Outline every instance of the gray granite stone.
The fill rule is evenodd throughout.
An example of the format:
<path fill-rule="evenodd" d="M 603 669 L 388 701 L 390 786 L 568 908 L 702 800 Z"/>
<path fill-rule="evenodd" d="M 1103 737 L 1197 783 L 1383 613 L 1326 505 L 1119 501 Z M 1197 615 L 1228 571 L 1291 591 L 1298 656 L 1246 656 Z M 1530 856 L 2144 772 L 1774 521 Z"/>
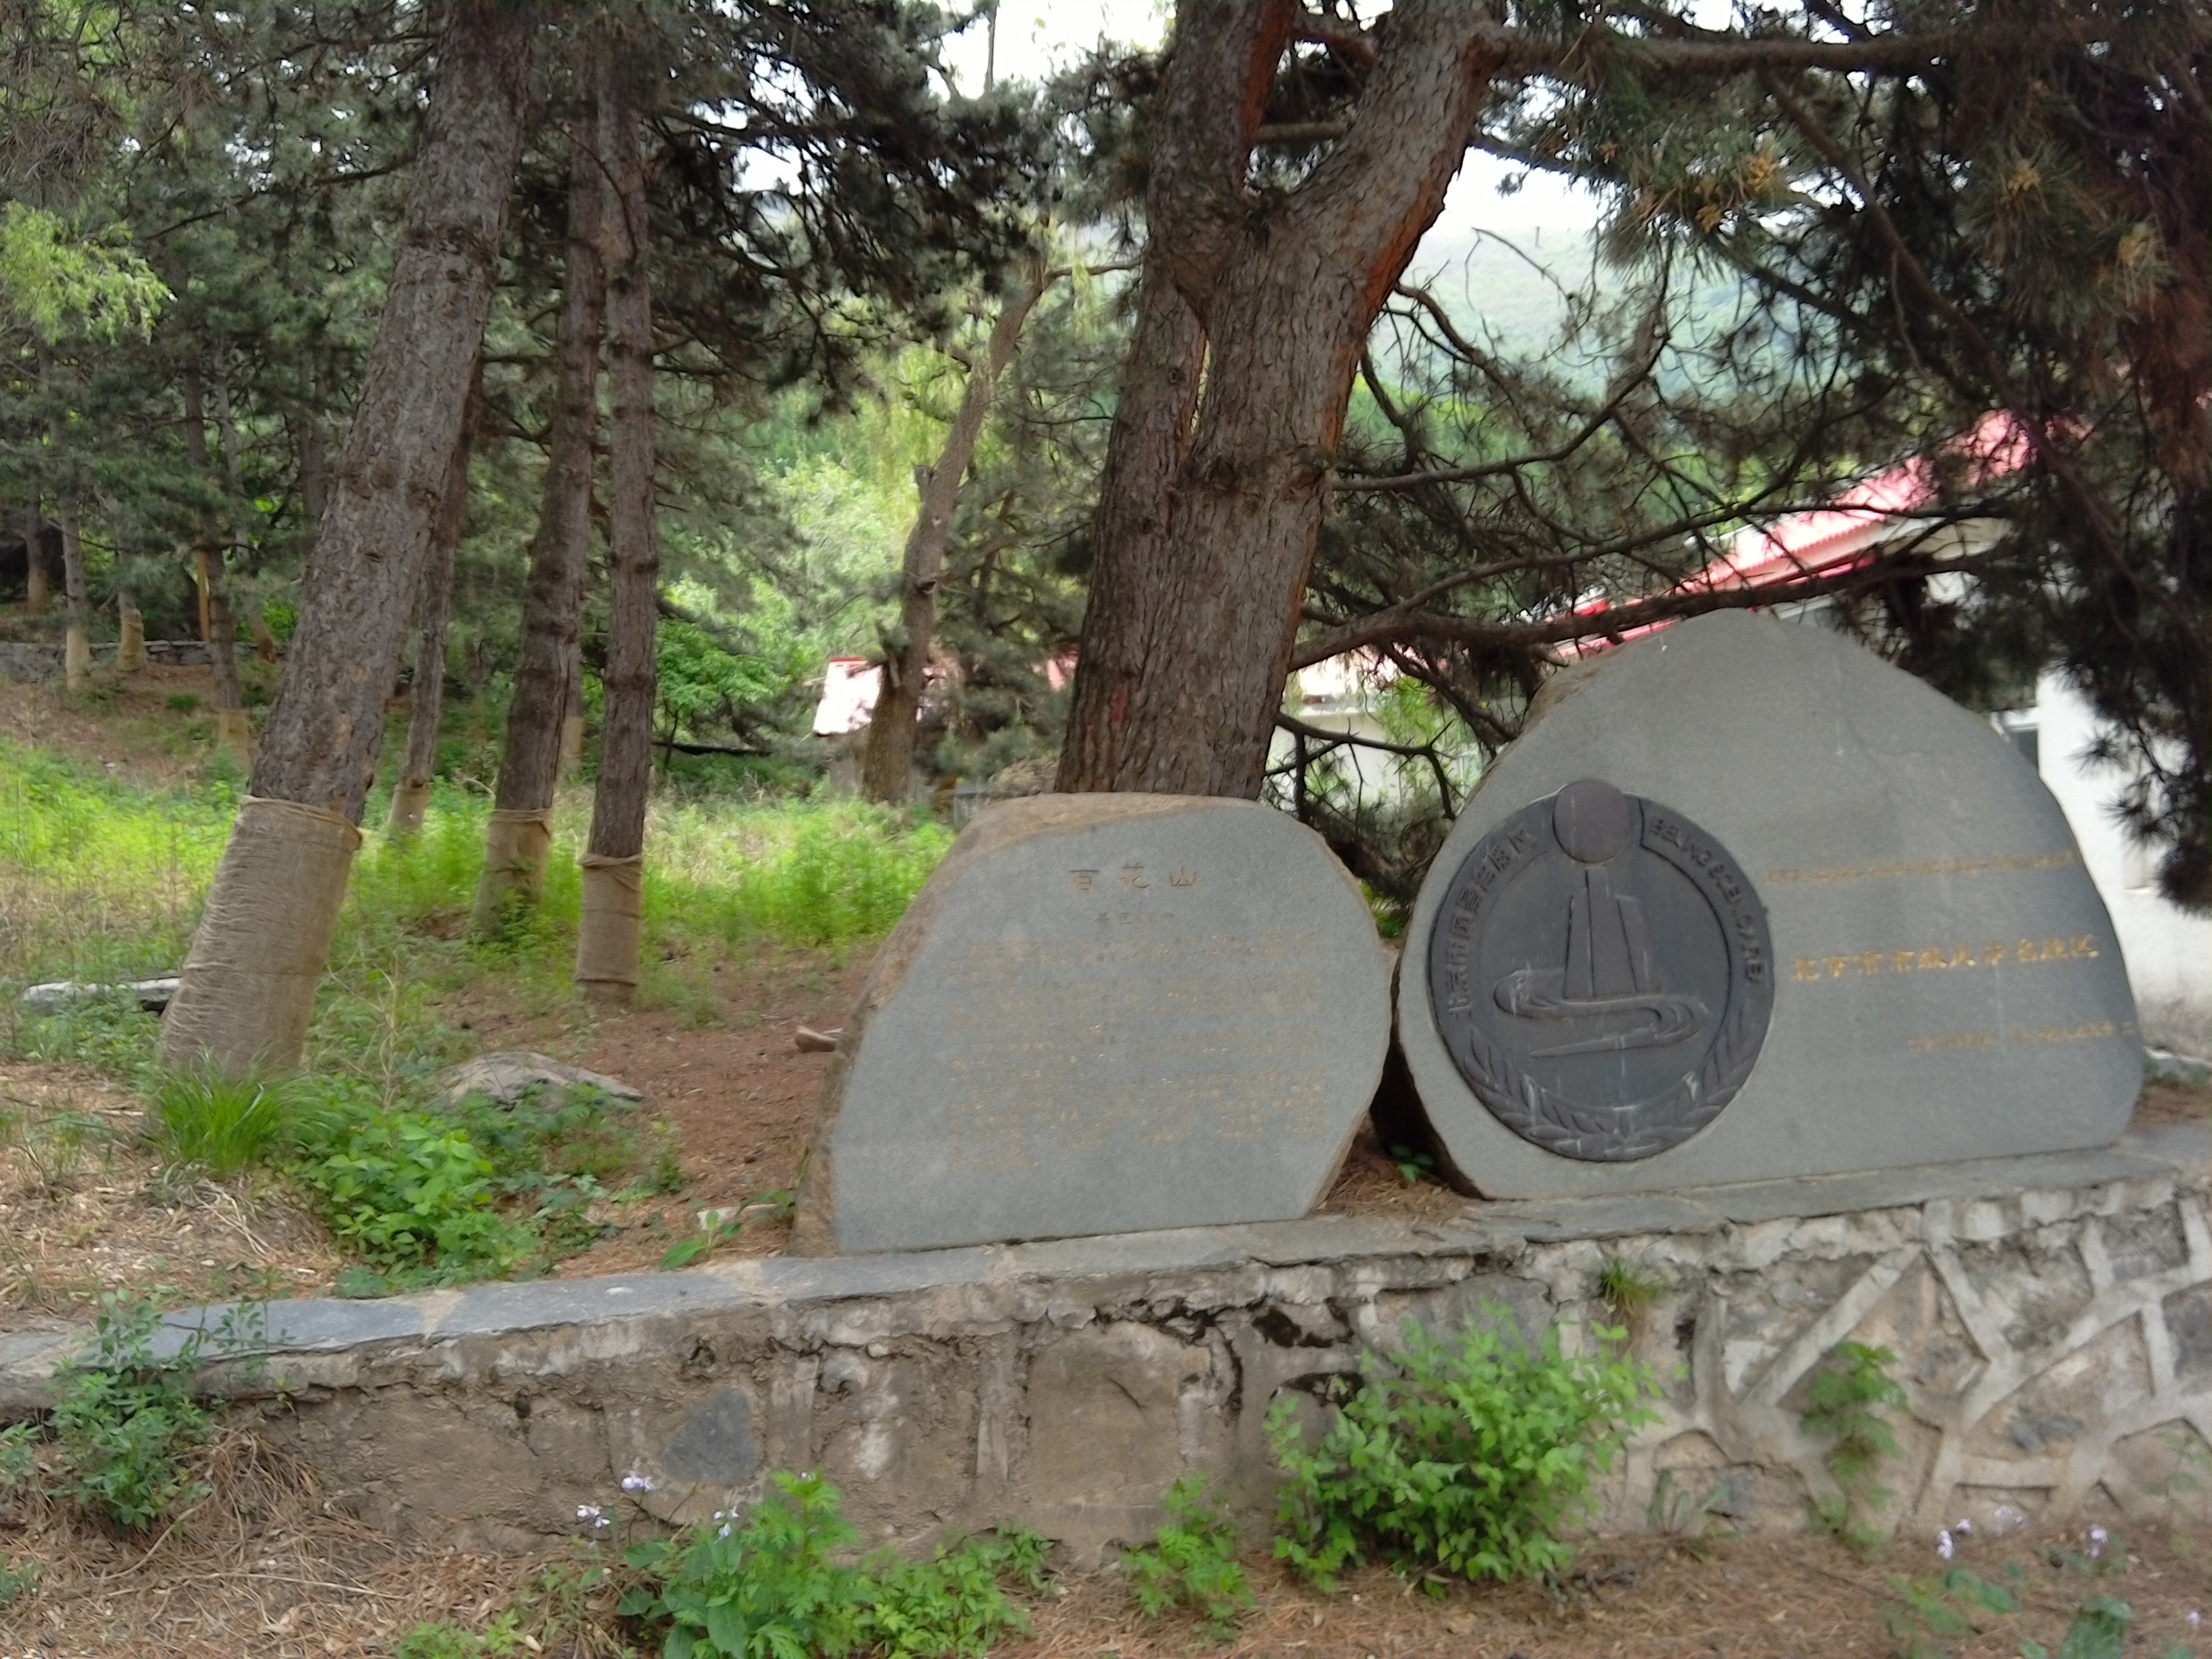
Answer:
<path fill-rule="evenodd" d="M 877 1251 L 1287 1218 L 1305 1213 L 1327 1188 L 1379 1079 L 1389 1030 L 1388 971 L 1365 902 L 1319 838 L 1282 813 L 1249 802 L 1159 796 L 1045 796 L 994 806 L 972 823 L 887 942 L 849 1019 L 828 1079 L 795 1244 L 807 1253 Z"/>
<path fill-rule="evenodd" d="M 1458 1171 L 1483 1194 L 1506 1199 L 1666 1190 L 2105 1146 L 2123 1132 L 2142 1080 L 2142 1043 L 2117 939 L 2060 810 L 2032 769 L 1984 721 L 1838 635 L 1817 628 L 1728 612 L 1677 625 L 1571 673 L 1540 720 L 1492 767 L 1437 858 L 1410 921 L 1398 1002 L 1400 1038 L 1431 1123 Z M 1762 1046 L 1729 1103 L 1687 1139 L 1649 1156 L 1605 1163 L 1548 1151 L 1511 1130 L 1480 1101 L 1440 1033 L 1426 966 L 1444 895 L 1475 846 L 1526 808 L 1587 777 L 1674 812 L 1715 841 L 1752 884 L 1771 933 L 1774 999 Z M 1525 970 L 1555 971 L 1570 929 L 1564 915 L 1556 927 L 1528 930 Z M 1602 1092 L 1603 1055 L 1581 1054 L 1583 1093 Z"/>

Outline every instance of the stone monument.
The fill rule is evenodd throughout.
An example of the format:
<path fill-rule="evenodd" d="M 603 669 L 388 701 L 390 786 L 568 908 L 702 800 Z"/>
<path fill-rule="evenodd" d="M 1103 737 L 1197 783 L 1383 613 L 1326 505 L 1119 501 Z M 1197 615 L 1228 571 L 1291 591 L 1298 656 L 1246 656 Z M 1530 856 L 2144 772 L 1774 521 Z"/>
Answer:
<path fill-rule="evenodd" d="M 1323 1196 L 1374 1092 L 1388 1048 L 1389 969 L 1362 893 L 1316 836 L 1282 812 L 1252 802 L 1163 795 L 1044 795 L 991 806 L 969 826 L 887 941 L 844 1028 L 828 1079 L 802 1194 L 794 1248 L 804 1254 L 878 1251 L 1298 1218 Z"/>
<path fill-rule="evenodd" d="M 2028 764 L 1984 721 L 1832 631 L 1741 613 L 1692 620 L 1567 672 L 1537 720 L 1490 769 L 1434 863 L 1411 918 L 1397 991 L 1400 1041 L 1432 1127 L 1458 1176 L 1487 1197 L 1540 1197 L 1640 1191 L 2082 1148 L 2108 1144 L 2124 1130 L 2141 1083 L 2142 1045 L 2118 945 L 2060 810 Z"/>

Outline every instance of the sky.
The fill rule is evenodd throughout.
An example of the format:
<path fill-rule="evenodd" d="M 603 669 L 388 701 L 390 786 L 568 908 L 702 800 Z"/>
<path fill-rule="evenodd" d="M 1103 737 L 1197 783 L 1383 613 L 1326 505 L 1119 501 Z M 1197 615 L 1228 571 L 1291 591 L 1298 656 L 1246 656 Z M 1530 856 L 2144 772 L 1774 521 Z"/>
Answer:
<path fill-rule="evenodd" d="M 995 70 L 1000 79 L 1042 79 L 1102 39 L 1152 47 L 1163 39 L 1172 9 L 1170 0 L 1006 0 L 1000 12 Z M 1595 197 L 1547 174 L 1530 175 L 1516 193 L 1507 194 L 1499 187 L 1522 170 L 1471 152 L 1452 185 L 1431 239 L 1462 245 L 1479 228 L 1516 234 L 1536 226 L 1583 231 L 1595 225 L 1600 211 Z M 946 53 L 963 92 L 981 91 L 987 54 L 985 29 L 978 24 Z"/>

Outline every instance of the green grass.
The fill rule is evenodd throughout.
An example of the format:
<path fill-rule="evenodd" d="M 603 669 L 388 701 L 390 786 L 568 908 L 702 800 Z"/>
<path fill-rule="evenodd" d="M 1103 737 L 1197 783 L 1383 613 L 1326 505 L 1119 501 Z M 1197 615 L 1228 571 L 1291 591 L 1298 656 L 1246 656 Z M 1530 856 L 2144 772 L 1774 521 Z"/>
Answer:
<path fill-rule="evenodd" d="M 153 1075 L 145 1086 L 151 1134 L 166 1152 L 180 1163 L 193 1164 L 216 1177 L 228 1176 L 264 1160 L 277 1149 L 289 1127 L 287 1094 L 276 1081 L 253 1077 L 238 1079 L 183 1073 Z"/>
<path fill-rule="evenodd" d="M 535 1271 L 595 1236 L 586 1215 L 599 1199 L 665 1189 L 676 1164 L 664 1133 L 615 1102 L 552 1100 L 501 1109 L 439 1099 L 436 1074 L 479 1046 L 447 1006 L 473 994 L 527 1017 L 553 1017 L 580 1034 L 595 1017 L 570 984 L 580 887 L 575 860 L 589 824 L 589 792 L 568 791 L 558 803 L 545 902 L 526 922 L 494 942 L 473 939 L 469 927 L 489 801 L 441 785 L 416 838 L 386 842 L 374 800 L 297 1079 L 229 1085 L 155 1067 L 157 1024 L 125 998 L 89 1000 L 52 1018 L 24 1015 L 16 999 L 23 985 L 49 980 L 113 981 L 174 970 L 184 957 L 235 811 L 237 784 L 219 777 L 173 792 L 135 788 L 70 761 L 0 741 L 0 1053 L 88 1064 L 125 1079 L 148 1100 L 148 1135 L 173 1158 L 222 1177 L 258 1164 L 283 1169 L 379 1284 L 392 1286 Z M 787 947 L 835 963 L 849 946 L 887 933 L 951 842 L 951 831 L 854 803 L 661 798 L 648 817 L 641 1000 L 711 1021 L 726 1010 L 712 975 L 717 964 Z"/>

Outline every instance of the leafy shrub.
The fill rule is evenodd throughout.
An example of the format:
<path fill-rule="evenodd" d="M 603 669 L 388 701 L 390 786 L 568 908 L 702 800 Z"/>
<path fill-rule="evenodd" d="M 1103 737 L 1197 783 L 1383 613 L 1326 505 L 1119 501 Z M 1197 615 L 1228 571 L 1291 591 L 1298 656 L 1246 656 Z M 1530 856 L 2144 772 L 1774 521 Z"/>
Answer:
<path fill-rule="evenodd" d="M 495 1166 L 452 1120 L 428 1113 L 342 1108 L 319 1116 L 304 1128 L 298 1176 L 316 1196 L 328 1227 L 374 1267 L 429 1283 L 498 1276 L 512 1272 L 533 1253 L 537 1240 L 528 1230 L 496 1209 Z"/>
<path fill-rule="evenodd" d="M 1176 1605 L 1187 1607 L 1200 1619 L 1211 1639 L 1225 1640 L 1234 1631 L 1238 1618 L 1253 1602 L 1247 1576 L 1237 1560 L 1234 1526 L 1215 1504 L 1204 1475 L 1188 1475 L 1175 1482 L 1164 1500 L 1170 1518 L 1158 1528 L 1153 1545 L 1126 1553 L 1121 1562 L 1138 1604 L 1147 1617 L 1156 1619 Z"/>
<path fill-rule="evenodd" d="M 442 1621 L 421 1624 L 402 1638 L 393 1650 L 393 1659 L 518 1659 L 524 1650 L 519 1636 L 517 1616 L 508 1613 L 480 1635 Z"/>
<path fill-rule="evenodd" d="M 1899 1455 L 1899 1448 L 1880 1410 L 1902 1407 L 1908 1402 L 1902 1387 L 1888 1374 L 1896 1357 L 1888 1349 L 1846 1341 L 1835 1346 L 1813 1377 L 1801 1420 L 1810 1437 L 1833 1443 L 1824 1461 L 1839 1491 L 1815 1499 L 1815 1516 L 1820 1524 L 1853 1548 L 1866 1553 L 1880 1547 L 1884 1534 L 1866 1518 L 1887 1503 L 1891 1494 L 1874 1479 L 1881 1463 Z"/>
<path fill-rule="evenodd" d="M 279 1146 L 288 1127 L 289 1105 L 282 1087 L 253 1076 L 232 1080 L 217 1075 L 173 1072 L 155 1076 L 148 1090 L 153 1137 L 178 1161 L 199 1166 L 212 1176 L 227 1176 L 264 1160 Z"/>
<path fill-rule="evenodd" d="M 622 1614 L 665 1630 L 664 1659 L 787 1659 L 818 1655 L 830 1659 L 851 1652 L 860 1644 L 862 1581 L 858 1570 L 836 1564 L 836 1555 L 857 1541 L 858 1534 L 840 1515 L 837 1494 L 819 1475 L 778 1473 L 773 1479 L 780 1494 L 759 1504 L 744 1522 L 697 1527 L 675 1539 L 647 1541 L 625 1551 L 624 1564 L 653 1582 L 625 1595 L 617 1607 Z"/>
<path fill-rule="evenodd" d="M 624 1552 L 624 1563 L 644 1581 L 623 1596 L 617 1611 L 660 1638 L 663 1659 L 830 1659 L 865 1649 L 889 1659 L 979 1659 L 995 1638 L 1026 1628 L 1026 1618 L 1005 1593 L 1006 1579 L 1040 1585 L 1047 1540 L 1023 1531 L 963 1540 L 918 1563 L 880 1556 L 863 1567 L 838 1565 L 837 1557 L 858 1541 L 858 1533 L 841 1516 L 839 1494 L 817 1474 L 773 1475 L 777 1492 L 745 1517 L 696 1526 L 675 1538 L 639 1544 Z"/>
<path fill-rule="evenodd" d="M 1277 1460 L 1289 1479 L 1280 1495 L 1275 1553 L 1321 1588 L 1334 1589 L 1339 1572 L 1374 1553 L 1475 1578 L 1513 1579 L 1563 1569 L 1574 1553 L 1557 1534 L 1583 1502 L 1590 1477 L 1608 1468 L 1629 1431 L 1654 1417 L 1639 1401 L 1657 1389 L 1648 1366 L 1607 1356 L 1568 1358 L 1561 1353 L 1555 1328 L 1533 1348 L 1520 1337 L 1503 1310 L 1488 1309 L 1492 1324 L 1469 1323 L 1449 1346 L 1410 1322 L 1400 1356 L 1363 1355 L 1360 1384 L 1309 1452 L 1291 1400 L 1280 1401 L 1267 1419 Z M 1618 1344 L 1621 1332 L 1599 1329 L 1601 1340 Z"/>
<path fill-rule="evenodd" d="M 172 1357 L 155 1358 L 153 1350 L 161 1316 L 154 1301 L 113 1291 L 102 1297 L 90 1364 L 74 1374 L 43 1427 L 55 1449 L 53 1478 L 43 1487 L 47 1498 L 64 1501 L 124 1533 L 139 1533 L 204 1494 L 205 1488 L 186 1473 L 185 1454 L 207 1441 L 214 1418 L 191 1390 L 194 1371 L 211 1346 L 220 1351 L 251 1340 L 255 1316 L 234 1316 L 213 1330 L 191 1331 Z M 32 1425 L 18 1425 L 0 1434 L 0 1489 L 32 1484 L 40 1479 Z"/>

